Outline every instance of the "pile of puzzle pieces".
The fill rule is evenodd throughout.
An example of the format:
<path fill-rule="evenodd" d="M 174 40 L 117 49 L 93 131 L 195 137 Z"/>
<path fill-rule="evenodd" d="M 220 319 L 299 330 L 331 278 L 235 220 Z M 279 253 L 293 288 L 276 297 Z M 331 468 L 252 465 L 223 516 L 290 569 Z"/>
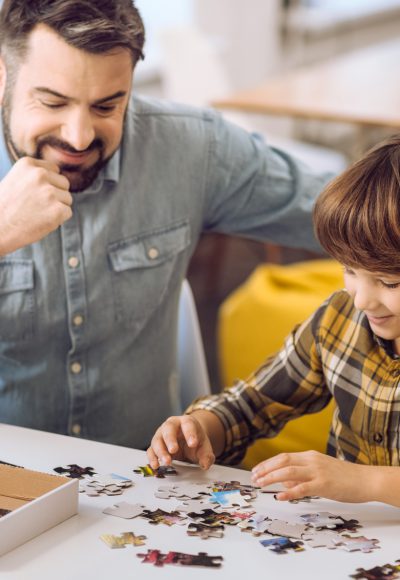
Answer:
<path fill-rule="evenodd" d="M 302 551 L 307 546 L 314 548 L 323 547 L 330 549 L 340 548 L 349 551 L 371 552 L 379 547 L 379 541 L 357 534 L 360 527 L 358 520 L 345 518 L 327 512 L 311 513 L 298 516 L 291 522 L 270 518 L 268 514 L 256 513 L 252 507 L 252 502 L 257 496 L 260 490 L 253 486 L 241 484 L 237 481 L 225 482 L 218 481 L 207 485 L 195 483 L 177 483 L 159 486 L 154 496 L 160 499 L 180 502 L 171 512 L 159 508 L 152 511 L 141 505 L 122 502 L 104 510 L 104 513 L 127 519 L 142 517 L 154 525 L 163 524 L 169 526 L 176 524 L 182 526 L 187 525 L 186 531 L 188 535 L 203 539 L 224 537 L 224 525 L 236 526 L 243 532 L 251 533 L 255 537 L 264 536 L 260 543 L 276 553 L 283 554 L 289 551 Z M 266 535 L 275 537 L 265 539 Z"/>
<path fill-rule="evenodd" d="M 308 547 L 313 548 L 342 549 L 350 552 L 357 551 L 369 553 L 380 547 L 378 540 L 359 535 L 360 522 L 327 512 L 307 513 L 295 516 L 292 521 L 283 521 L 255 511 L 252 504 L 262 489 L 235 481 L 216 481 L 205 484 L 177 482 L 158 486 L 154 496 L 160 500 L 175 501 L 176 505 L 170 511 L 159 508 L 151 509 L 140 503 L 120 502 L 103 510 L 103 513 L 125 519 L 141 518 L 153 525 L 184 526 L 188 536 L 203 540 L 223 538 L 225 526 L 232 526 L 259 539 L 260 544 L 276 554 L 285 554 L 289 552 L 300 552 Z M 81 491 L 93 496 L 103 494 L 112 495 L 121 494 L 123 490 L 133 484 L 131 479 L 116 474 L 98 475 L 91 466 L 84 468 L 74 464 L 54 469 L 59 473 L 80 479 Z M 157 549 L 149 548 L 146 554 L 136 554 L 145 562 L 160 567 L 165 565 L 221 567 L 222 556 L 210 556 L 206 553 L 190 554 L 174 551 L 163 553 Z M 130 531 L 117 535 L 105 534 L 100 537 L 111 549 L 146 545 L 147 536 Z M 369 570 L 358 568 L 353 578 L 398 578 L 400 567 L 387 565 Z M 139 476 L 164 478 L 177 475 L 177 471 L 171 467 L 154 470 L 149 466 L 141 466 L 133 471 Z M 379 576 L 373 574 L 381 569 L 388 574 Z M 304 498 L 309 502 L 312 498 Z"/>
<path fill-rule="evenodd" d="M 133 486 L 133 481 L 126 477 L 113 473 L 105 475 L 97 474 L 92 467 L 82 467 L 76 464 L 72 464 L 65 467 L 59 467 L 53 468 L 56 472 L 67 477 L 79 479 L 79 491 L 91 497 L 95 497 L 101 495 L 121 495 L 124 489 Z"/>

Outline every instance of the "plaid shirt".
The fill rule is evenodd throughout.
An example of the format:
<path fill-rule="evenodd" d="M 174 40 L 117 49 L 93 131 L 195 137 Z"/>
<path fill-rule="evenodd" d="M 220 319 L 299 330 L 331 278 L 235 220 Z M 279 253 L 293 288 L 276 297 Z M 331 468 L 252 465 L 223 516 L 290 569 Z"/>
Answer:
<path fill-rule="evenodd" d="M 391 343 L 378 338 L 373 334 L 365 315 L 354 307 L 352 300 L 345 290 L 334 293 L 307 321 L 295 328 L 278 354 L 271 357 L 246 381 L 241 381 L 222 393 L 196 401 L 186 412 L 201 409 L 210 410 L 222 420 L 226 430 L 226 445 L 223 454 L 218 458 L 220 462 L 236 463 L 242 459 L 248 445 L 258 438 L 276 436 L 290 419 L 321 410 L 333 397 L 336 404 L 327 447 L 327 454 L 362 464 L 399 466 L 400 435 L 399 430 L 400 404 L 400 358 L 391 351 Z"/>

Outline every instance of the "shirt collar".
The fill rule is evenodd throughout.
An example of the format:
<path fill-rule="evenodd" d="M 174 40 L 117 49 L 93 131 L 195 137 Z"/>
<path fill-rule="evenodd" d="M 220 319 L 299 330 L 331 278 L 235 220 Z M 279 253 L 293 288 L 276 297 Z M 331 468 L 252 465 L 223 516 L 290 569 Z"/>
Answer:
<path fill-rule="evenodd" d="M 394 351 L 393 346 L 393 341 L 384 339 L 380 337 L 379 337 L 374 334 L 374 338 L 378 345 L 381 346 L 390 357 L 395 360 L 399 360 L 400 356 Z"/>
<path fill-rule="evenodd" d="M 99 192 L 103 187 L 105 181 L 110 181 L 116 183 L 118 183 L 120 176 L 120 162 L 121 152 L 119 147 L 115 152 L 104 168 L 100 171 L 98 175 L 92 184 L 78 195 L 80 196 L 86 194 L 94 194 Z"/>

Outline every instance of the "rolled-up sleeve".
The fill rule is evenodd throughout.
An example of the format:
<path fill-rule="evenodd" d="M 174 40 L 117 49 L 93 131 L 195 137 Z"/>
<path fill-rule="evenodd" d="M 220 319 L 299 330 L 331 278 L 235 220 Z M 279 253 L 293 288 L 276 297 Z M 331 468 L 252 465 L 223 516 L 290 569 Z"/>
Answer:
<path fill-rule="evenodd" d="M 226 443 L 224 451 L 217 459 L 222 463 L 236 463 L 242 460 L 248 446 L 257 439 L 265 437 L 269 438 L 278 434 L 289 420 L 307 414 L 317 412 L 326 406 L 332 397 L 326 385 L 317 344 L 314 335 L 317 312 L 296 329 L 287 338 L 283 347 L 276 356 L 271 357 L 253 374 L 245 381 L 240 381 L 220 394 L 198 399 L 185 412 L 189 413 L 201 409 L 215 413 L 223 423 L 226 433 Z"/>
<path fill-rule="evenodd" d="M 221 120 L 219 115 L 211 116 L 208 157 L 209 161 L 205 187 L 206 211 L 204 229 L 228 233 L 233 233 L 263 240 L 267 239 L 286 246 L 299 247 L 322 251 L 314 237 L 311 213 L 315 199 L 332 177 L 332 173 L 317 171 L 281 150 L 270 146 L 259 134 L 249 133 L 236 126 Z"/>

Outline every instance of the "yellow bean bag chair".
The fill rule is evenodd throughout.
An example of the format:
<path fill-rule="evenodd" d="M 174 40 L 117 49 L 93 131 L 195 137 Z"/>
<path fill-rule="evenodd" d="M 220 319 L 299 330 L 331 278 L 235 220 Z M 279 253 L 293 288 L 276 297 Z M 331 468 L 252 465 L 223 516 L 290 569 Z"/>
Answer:
<path fill-rule="evenodd" d="M 260 265 L 251 275 L 247 281 L 229 296 L 222 304 L 219 312 L 218 329 L 218 344 L 220 360 L 221 375 L 225 385 L 230 385 L 238 378 L 245 378 L 263 362 L 266 357 L 280 349 L 285 338 L 296 324 L 304 320 L 334 291 L 343 287 L 343 275 L 342 268 L 336 261 L 326 259 L 310 261 L 288 265 Z M 325 452 L 333 406 L 333 401 L 321 412 L 290 421 L 276 438 L 259 440 L 250 447 L 243 463 L 244 467 L 250 469 L 260 461 L 284 451 L 292 452 L 312 449 Z"/>

